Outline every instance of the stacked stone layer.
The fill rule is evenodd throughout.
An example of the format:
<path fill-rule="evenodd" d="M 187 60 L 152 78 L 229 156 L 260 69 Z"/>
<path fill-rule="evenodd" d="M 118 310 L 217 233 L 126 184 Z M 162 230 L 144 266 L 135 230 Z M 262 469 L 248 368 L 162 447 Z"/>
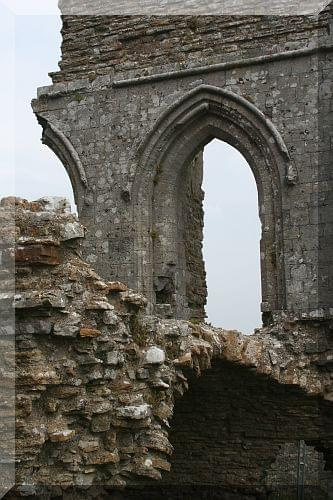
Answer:
<path fill-rule="evenodd" d="M 275 469 L 273 464 L 285 444 L 304 439 L 322 453 L 312 450 L 315 463 L 331 465 L 333 444 L 332 425 L 332 342 L 328 323 L 287 322 L 257 331 L 255 335 L 247 337 L 237 332 L 227 331 L 185 321 L 160 319 L 145 312 L 147 299 L 118 282 L 105 282 L 81 257 L 81 242 L 84 237 L 84 227 L 68 212 L 64 201 L 47 199 L 34 202 L 11 198 L 2 200 L 0 210 L 2 220 L 15 218 L 16 291 L 12 299 L 16 314 L 16 459 L 17 487 L 13 495 L 26 494 L 39 495 L 44 487 L 93 487 L 103 484 L 106 488 L 137 487 L 151 481 L 163 479 L 160 487 L 166 489 L 176 481 L 188 485 L 205 482 L 241 494 L 266 491 Z M 205 449 L 203 456 L 208 466 L 201 469 L 196 450 Z M 238 448 L 238 458 L 231 468 L 232 456 Z M 224 428 L 221 422 L 229 422 L 230 428 Z M 10 249 L 8 259 L 15 255 Z"/>

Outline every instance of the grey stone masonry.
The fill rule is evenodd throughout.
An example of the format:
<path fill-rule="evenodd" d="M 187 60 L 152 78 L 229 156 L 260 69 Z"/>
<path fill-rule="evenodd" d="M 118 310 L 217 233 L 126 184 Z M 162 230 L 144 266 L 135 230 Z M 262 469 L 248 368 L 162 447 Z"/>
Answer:
<path fill-rule="evenodd" d="M 264 323 L 282 316 L 309 319 L 333 317 L 333 273 L 332 249 L 333 221 L 332 174 L 332 4 L 315 16 L 63 16 L 61 70 L 52 74 L 54 85 L 38 89 L 38 98 L 33 101 L 33 109 L 43 128 L 43 140 L 61 159 L 71 179 L 81 222 L 88 228 L 83 247 L 84 258 L 106 279 L 121 281 L 148 298 L 148 310 L 165 317 L 203 318 L 206 295 L 205 272 L 202 257 L 202 227 L 201 156 L 204 146 L 215 137 L 224 140 L 239 150 L 249 162 L 257 184 L 262 233 L 261 248 L 262 308 Z"/>

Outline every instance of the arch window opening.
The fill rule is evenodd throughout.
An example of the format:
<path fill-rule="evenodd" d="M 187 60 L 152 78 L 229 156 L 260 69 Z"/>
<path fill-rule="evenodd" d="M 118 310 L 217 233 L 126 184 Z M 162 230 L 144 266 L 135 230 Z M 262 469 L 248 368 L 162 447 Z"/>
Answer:
<path fill-rule="evenodd" d="M 203 254 L 205 265 L 207 289 L 206 321 L 217 327 L 228 329 L 236 329 L 246 334 L 250 334 L 262 324 L 260 308 L 261 298 L 260 243 L 261 235 L 261 224 L 259 216 L 257 186 L 251 169 L 241 153 L 227 143 L 214 139 L 204 148 L 203 159 L 203 183 L 204 199 Z"/>

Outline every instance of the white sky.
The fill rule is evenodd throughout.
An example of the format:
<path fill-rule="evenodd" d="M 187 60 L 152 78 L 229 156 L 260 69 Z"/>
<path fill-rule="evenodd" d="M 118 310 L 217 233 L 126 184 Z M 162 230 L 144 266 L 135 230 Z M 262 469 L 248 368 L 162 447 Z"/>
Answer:
<path fill-rule="evenodd" d="M 204 209 L 205 213 L 204 224 L 204 257 L 206 264 L 208 295 L 207 309 L 208 319 L 214 326 L 220 326 L 227 329 L 237 329 L 245 333 L 251 333 L 255 327 L 261 326 L 260 304 L 261 300 L 260 271 L 260 248 L 261 226 L 258 213 L 257 189 L 253 174 L 248 164 L 242 155 L 234 147 L 215 139 L 205 147 L 204 154 L 204 175 L 203 188 L 205 192 Z"/>
<path fill-rule="evenodd" d="M 0 3 L 0 13 L 2 21 L 2 30 L 0 34 L 0 47 L 3 75 L 0 81 L 0 88 L 2 99 L 3 120 L 1 120 L 0 197 L 15 194 L 32 200 L 47 195 L 66 196 L 74 204 L 71 186 L 66 171 L 52 151 L 40 143 L 41 129 L 31 110 L 30 102 L 36 95 L 37 87 L 51 84 L 48 72 L 57 70 L 60 57 L 60 37 L 61 19 L 57 16 L 15 16 Z M 208 321 L 217 326 L 251 333 L 255 327 L 260 326 L 260 284 L 259 251 L 260 227 L 258 214 L 256 185 L 251 170 L 242 156 L 233 148 L 219 141 L 214 141 L 205 148 L 205 164 L 204 189 L 206 193 L 205 208 L 204 253 L 206 265 L 208 288 Z"/>

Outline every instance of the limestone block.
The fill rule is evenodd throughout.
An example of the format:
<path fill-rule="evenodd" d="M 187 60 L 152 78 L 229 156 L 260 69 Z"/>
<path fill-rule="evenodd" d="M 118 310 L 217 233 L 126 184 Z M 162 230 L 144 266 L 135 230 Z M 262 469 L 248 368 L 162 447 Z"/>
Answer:
<path fill-rule="evenodd" d="M 150 416 L 151 412 L 151 408 L 150 405 L 146 404 L 141 404 L 143 405 L 133 406 L 126 406 L 118 408 L 116 412 L 119 417 L 131 419 L 138 420 L 144 419 Z"/>
<path fill-rule="evenodd" d="M 66 241 L 74 239 L 83 238 L 84 238 L 84 228 L 79 222 L 73 221 L 75 222 L 68 222 L 61 226 L 60 229 L 60 237 L 62 241 Z"/>
<path fill-rule="evenodd" d="M 75 435 L 75 430 L 64 429 L 62 430 L 61 430 L 49 433 L 49 438 L 51 442 L 63 442 L 70 441 Z"/>
<path fill-rule="evenodd" d="M 111 351 L 113 352 L 108 352 L 107 354 L 106 361 L 107 359 L 107 364 L 111 365 L 116 366 L 123 363 L 124 362 L 124 358 L 123 354 L 118 351 Z"/>
<path fill-rule="evenodd" d="M 145 364 L 163 364 L 165 360 L 165 352 L 161 349 L 155 346 L 152 346 L 146 351 L 144 359 Z"/>

